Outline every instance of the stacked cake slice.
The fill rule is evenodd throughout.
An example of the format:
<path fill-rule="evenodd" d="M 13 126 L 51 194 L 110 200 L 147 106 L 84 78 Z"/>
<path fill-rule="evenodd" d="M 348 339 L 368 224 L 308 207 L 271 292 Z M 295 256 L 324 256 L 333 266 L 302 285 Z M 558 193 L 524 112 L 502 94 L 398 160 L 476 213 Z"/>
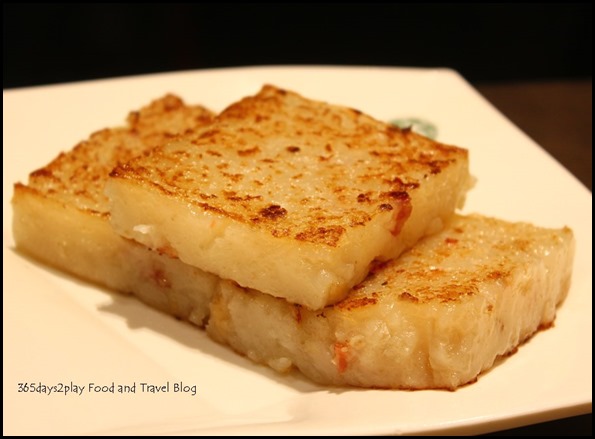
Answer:
<path fill-rule="evenodd" d="M 365 278 L 372 261 L 394 258 L 424 235 L 440 230 L 463 200 L 470 185 L 467 150 L 435 142 L 407 130 L 402 130 L 377 121 L 358 111 L 306 99 L 296 94 L 267 85 L 258 94 L 235 103 L 218 115 L 207 131 L 172 142 L 115 169 L 107 188 L 112 204 L 112 224 L 117 232 L 152 248 L 178 256 L 183 261 L 237 283 L 317 310 L 346 296 L 349 289 Z"/>
<path fill-rule="evenodd" d="M 133 293 L 152 306 L 181 318 L 185 318 L 202 326 L 208 313 L 209 299 L 214 290 L 216 277 L 181 262 L 177 259 L 162 253 L 151 251 L 144 246 L 116 234 L 110 226 L 109 203 L 104 191 L 109 174 L 115 166 L 170 140 L 179 135 L 197 130 L 211 122 L 213 114 L 202 106 L 187 107 L 178 97 L 167 95 L 128 117 L 127 126 L 99 131 L 70 151 L 61 154 L 48 165 L 31 173 L 27 185 L 17 183 L 14 188 L 13 207 L 13 234 L 18 249 L 52 266 L 103 286 L 127 293 Z"/>
<path fill-rule="evenodd" d="M 92 281 L 135 294 L 148 303 L 171 314 L 207 327 L 208 334 L 252 359 L 282 371 L 296 367 L 313 380 L 325 384 L 396 388 L 455 388 L 474 379 L 539 329 L 550 325 L 569 288 L 574 241 L 570 229 L 550 230 L 477 216 L 455 216 L 471 184 L 467 150 L 433 141 L 408 130 L 396 128 L 352 109 L 315 101 L 273 86 L 264 86 L 258 94 L 241 99 L 214 117 L 201 107 L 188 107 L 171 95 L 132 115 L 127 128 L 100 132 L 30 177 L 29 185 L 15 185 L 14 227 L 17 246 L 33 256 Z M 51 237 L 42 232 L 48 221 L 54 231 Z"/>

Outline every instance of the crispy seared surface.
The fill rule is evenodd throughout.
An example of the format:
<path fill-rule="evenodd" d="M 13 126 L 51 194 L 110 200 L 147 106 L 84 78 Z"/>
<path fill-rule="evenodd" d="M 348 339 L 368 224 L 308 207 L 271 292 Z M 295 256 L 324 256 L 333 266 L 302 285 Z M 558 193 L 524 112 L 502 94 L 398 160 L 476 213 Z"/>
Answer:
<path fill-rule="evenodd" d="M 482 288 L 490 284 L 506 283 L 523 264 L 534 263 L 539 264 L 548 254 L 573 240 L 571 229 L 552 230 L 540 228 L 527 223 L 512 223 L 476 215 L 465 217 L 457 216 L 448 228 L 435 236 L 423 240 L 398 259 L 376 265 L 366 280 L 355 286 L 346 300 L 326 308 L 325 312 L 349 313 L 356 309 L 382 302 L 410 302 L 419 307 L 440 304 L 456 305 L 467 301 L 472 297 L 482 294 Z M 523 294 L 520 290 L 513 294 Z"/>
<path fill-rule="evenodd" d="M 31 173 L 27 188 L 41 195 L 55 199 L 93 214 L 107 215 L 109 208 L 107 197 L 103 194 L 107 178 L 114 167 L 125 162 L 155 146 L 171 140 L 182 134 L 187 134 L 204 126 L 212 120 L 213 113 L 201 106 L 188 106 L 179 98 L 173 95 L 166 95 L 140 110 L 129 114 L 126 127 L 103 129 L 91 135 L 89 139 L 78 144 L 73 150 L 61 154 L 48 165 Z M 24 185 L 17 183 L 14 191 L 26 190 Z"/>
<path fill-rule="evenodd" d="M 308 100 L 295 93 L 266 85 L 258 94 L 233 104 L 220 114 L 208 130 L 158 148 L 149 155 L 117 167 L 112 174 L 114 178 L 132 180 L 137 184 L 192 205 L 194 209 L 228 217 L 256 229 L 265 230 L 275 237 L 283 237 L 332 247 L 337 246 L 350 228 L 366 226 L 377 214 L 394 211 L 394 234 L 398 232 L 410 213 L 410 194 L 432 175 L 438 174 L 456 161 L 467 160 L 467 150 L 435 142 L 408 130 L 403 130 L 378 121 L 355 110 Z"/>

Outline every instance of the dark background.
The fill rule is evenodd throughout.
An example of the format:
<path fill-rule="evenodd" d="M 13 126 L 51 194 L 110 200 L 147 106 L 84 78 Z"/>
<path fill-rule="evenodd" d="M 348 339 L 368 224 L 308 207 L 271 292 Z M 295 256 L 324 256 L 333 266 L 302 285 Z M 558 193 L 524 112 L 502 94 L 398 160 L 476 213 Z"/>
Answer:
<path fill-rule="evenodd" d="M 470 81 L 491 101 L 574 173 L 588 188 L 592 187 L 592 4 L 376 4 L 371 3 L 349 4 L 134 4 L 19 4 L 3 3 L 3 89 L 9 88 L 167 71 L 250 65 L 308 64 L 449 67 L 458 71 Z M 506 435 L 588 435 L 592 433 L 591 414 L 498 433 Z"/>
<path fill-rule="evenodd" d="M 163 71 L 247 65 L 282 64 L 386 65 L 393 66 L 452 67 L 472 82 L 591 77 L 592 55 L 592 4 L 456 4 L 452 5 L 347 3 L 295 4 L 61 4 L 5 4 L 3 8 L 3 87 L 6 88 Z"/>

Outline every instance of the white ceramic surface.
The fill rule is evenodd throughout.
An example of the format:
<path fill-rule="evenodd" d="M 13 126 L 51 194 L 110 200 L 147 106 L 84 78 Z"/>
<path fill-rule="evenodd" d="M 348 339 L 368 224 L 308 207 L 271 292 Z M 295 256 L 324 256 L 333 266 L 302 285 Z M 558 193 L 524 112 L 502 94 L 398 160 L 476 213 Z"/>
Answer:
<path fill-rule="evenodd" d="M 489 104 L 455 72 L 443 69 L 319 67 L 259 67 L 183 72 L 20 89 L 4 91 L 3 132 L 4 434 L 323 434 L 481 433 L 590 412 L 592 400 L 592 193 Z M 16 253 L 11 231 L 11 186 L 99 128 L 121 124 L 128 112 L 170 91 L 191 103 L 202 103 L 218 111 L 244 95 L 254 94 L 264 82 L 298 91 L 305 96 L 354 107 L 383 120 L 418 118 L 436 125 L 439 140 L 468 148 L 477 184 L 469 196 L 465 210 L 552 227 L 571 226 L 578 241 L 572 288 L 552 329 L 540 333 L 472 385 L 454 391 L 390 391 L 326 388 L 312 384 L 298 374 L 282 376 L 255 364 L 210 341 L 202 331 L 150 309 L 131 298 L 120 296 L 47 268 Z M 26 392 L 21 383 L 52 385 L 72 383 L 84 387 L 83 394 Z M 115 393 L 89 392 L 89 384 L 114 385 Z M 148 384 L 161 386 L 169 381 L 169 392 L 150 393 Z M 135 385 L 137 393 L 117 393 L 118 385 Z M 190 392 L 174 392 L 174 384 L 182 382 Z"/>

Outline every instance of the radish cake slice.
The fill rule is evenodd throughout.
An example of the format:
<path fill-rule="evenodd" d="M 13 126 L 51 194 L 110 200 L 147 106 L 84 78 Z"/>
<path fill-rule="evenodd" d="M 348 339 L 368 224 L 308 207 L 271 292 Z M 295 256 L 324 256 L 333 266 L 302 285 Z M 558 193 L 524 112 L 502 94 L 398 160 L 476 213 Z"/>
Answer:
<path fill-rule="evenodd" d="M 425 235 L 439 231 L 463 202 L 471 181 L 466 150 L 436 142 L 410 131 L 380 122 L 356 110 L 307 99 L 295 93 L 271 86 L 264 86 L 258 94 L 243 99 L 224 110 L 205 131 L 177 139 L 115 169 L 106 188 L 111 201 L 111 218 L 114 229 L 123 236 L 180 259 L 186 263 L 240 284 L 312 309 L 320 309 L 343 298 L 351 288 L 365 278 L 373 261 L 395 258 Z"/>
<path fill-rule="evenodd" d="M 213 299 L 207 332 L 216 340 L 224 343 L 253 360 L 281 371 L 296 368 L 316 382 L 327 385 L 406 389 L 455 388 L 474 381 L 481 372 L 491 368 L 497 358 L 512 353 L 538 330 L 550 327 L 555 319 L 557 306 L 564 300 L 570 285 L 574 247 L 573 233 L 567 228 L 553 230 L 477 216 L 457 217 L 442 232 L 427 238 L 396 260 L 376 266 L 365 280 L 353 288 L 344 300 L 317 312 L 253 290 L 243 289 L 233 282 L 225 282 Z"/>
<path fill-rule="evenodd" d="M 169 255 L 153 251 L 131 240 L 123 238 L 114 232 L 109 221 L 108 199 L 104 194 L 104 187 L 110 172 L 116 165 L 180 135 L 203 127 L 212 121 L 213 113 L 200 106 L 188 106 L 175 96 L 167 95 L 137 112 L 130 113 L 127 127 L 100 130 L 70 151 L 61 154 L 48 165 L 30 174 L 28 184 L 15 184 L 13 200 L 13 230 L 17 249 L 51 266 L 112 289 L 133 294 L 154 307 L 202 326 L 208 314 L 208 303 L 216 284 L 216 278 Z"/>

